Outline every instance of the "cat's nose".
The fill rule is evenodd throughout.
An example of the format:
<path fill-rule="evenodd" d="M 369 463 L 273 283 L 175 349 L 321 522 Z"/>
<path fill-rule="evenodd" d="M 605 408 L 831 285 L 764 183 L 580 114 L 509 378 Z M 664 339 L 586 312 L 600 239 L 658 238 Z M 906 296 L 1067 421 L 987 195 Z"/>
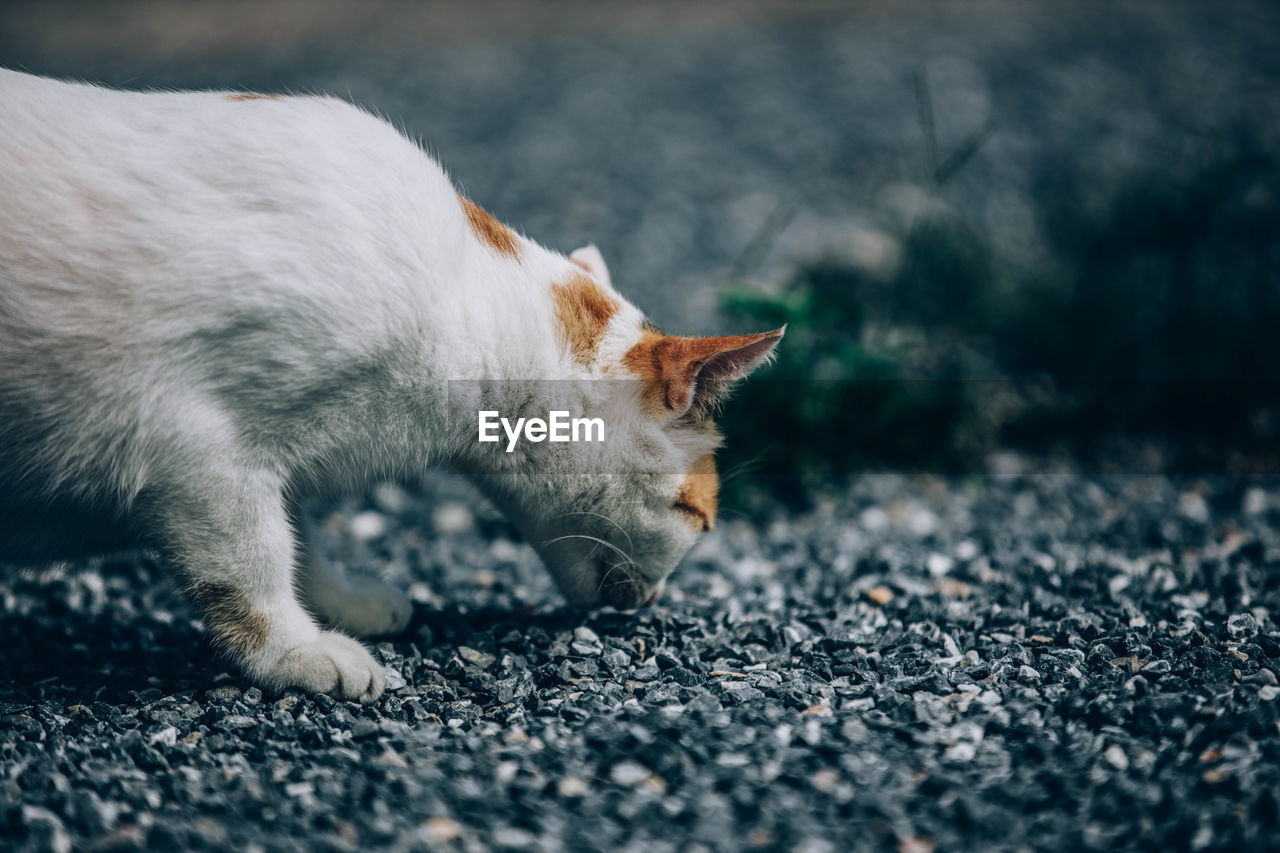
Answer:
<path fill-rule="evenodd" d="M 641 607 L 651 607 L 660 597 L 665 587 L 665 582 L 661 582 L 650 588 L 637 578 L 627 578 L 601 587 L 601 603 L 622 610 L 631 610 Z"/>
<path fill-rule="evenodd" d="M 651 592 L 645 600 L 643 606 L 648 607 L 654 605 L 662 595 L 665 589 L 667 579 L 663 578 L 654 585 Z"/>
<path fill-rule="evenodd" d="M 607 584 L 601 590 L 601 603 L 622 610 L 630 610 L 639 607 L 645 594 L 636 582 L 629 580 Z"/>

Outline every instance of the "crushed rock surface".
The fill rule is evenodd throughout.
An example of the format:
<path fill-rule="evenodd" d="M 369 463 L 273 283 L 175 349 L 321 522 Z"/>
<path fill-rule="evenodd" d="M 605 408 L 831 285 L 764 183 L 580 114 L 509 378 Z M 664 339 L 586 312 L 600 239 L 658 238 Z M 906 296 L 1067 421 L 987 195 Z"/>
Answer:
<path fill-rule="evenodd" d="M 409 587 L 417 612 L 408 631 L 375 647 L 388 669 L 388 692 L 372 707 L 294 692 L 269 696 L 225 670 L 202 636 L 198 619 L 146 559 L 62 566 L 0 579 L 0 846 L 7 849 L 510 850 L 788 850 L 1267 849 L 1280 845 L 1280 483 L 1140 477 L 1031 476 L 948 479 L 867 476 L 810 512 L 758 524 L 727 520 L 693 550 L 658 606 L 632 614 L 566 609 L 534 556 L 501 518 L 453 479 L 440 476 L 413 493 L 386 486 L 347 504 L 316 509 L 339 562 Z"/>

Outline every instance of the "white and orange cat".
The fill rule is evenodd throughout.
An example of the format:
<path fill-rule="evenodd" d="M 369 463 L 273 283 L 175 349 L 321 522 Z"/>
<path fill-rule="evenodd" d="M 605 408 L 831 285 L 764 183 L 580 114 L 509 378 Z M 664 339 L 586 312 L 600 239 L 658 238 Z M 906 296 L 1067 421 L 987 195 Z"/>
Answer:
<path fill-rule="evenodd" d="M 382 669 L 354 636 L 394 633 L 407 625 L 411 606 L 400 590 L 345 577 L 308 554 L 301 501 L 440 466 L 478 469 L 477 483 L 515 520 L 572 603 L 629 608 L 651 601 L 699 532 L 712 526 L 716 508 L 714 398 L 767 358 L 783 333 L 687 339 L 663 335 L 614 290 L 601 255 L 590 245 L 566 257 L 518 235 L 456 191 L 438 164 L 388 124 L 338 99 L 225 93 L 125 92 L 0 70 L 0 561 L 20 563 L 140 546 L 159 554 L 201 613 L 214 641 L 257 683 L 371 701 L 383 691 Z M 580 415 L 609 412 L 608 473 L 581 462 L 601 445 L 524 441 L 499 470 L 468 465 L 495 449 L 477 442 L 476 422 L 450 415 L 450 381 L 474 381 L 485 406 L 512 418 L 545 415 L 552 403 Z"/>

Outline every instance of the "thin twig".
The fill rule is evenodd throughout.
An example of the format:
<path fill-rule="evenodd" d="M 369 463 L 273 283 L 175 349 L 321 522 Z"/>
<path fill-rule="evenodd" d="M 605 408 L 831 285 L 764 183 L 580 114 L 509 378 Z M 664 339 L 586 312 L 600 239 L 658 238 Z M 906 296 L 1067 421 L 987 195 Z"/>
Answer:
<path fill-rule="evenodd" d="M 988 118 L 984 125 L 968 136 L 937 168 L 934 175 L 935 183 L 939 186 L 944 184 L 976 155 L 980 149 L 995 131 L 999 125 L 995 118 Z"/>
<path fill-rule="evenodd" d="M 917 67 L 913 75 L 918 114 L 926 146 L 928 174 L 936 181 L 939 170 L 939 157 L 931 95 L 926 68 L 922 65 Z"/>
<path fill-rule="evenodd" d="M 768 253 L 794 217 L 800 205 L 796 199 L 787 199 L 779 203 L 752 236 L 732 266 L 729 274 L 731 282 L 740 282 L 749 274 L 753 273 L 760 267 Z"/>

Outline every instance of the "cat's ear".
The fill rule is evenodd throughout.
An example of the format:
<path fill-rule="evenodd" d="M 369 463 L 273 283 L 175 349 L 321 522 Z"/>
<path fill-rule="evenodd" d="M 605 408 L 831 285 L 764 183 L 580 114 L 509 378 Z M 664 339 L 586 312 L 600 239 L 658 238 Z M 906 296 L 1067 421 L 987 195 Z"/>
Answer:
<path fill-rule="evenodd" d="M 651 399 L 669 416 L 678 416 L 691 411 L 699 414 L 711 411 L 737 382 L 768 361 L 785 331 L 785 327 L 773 331 L 750 335 L 692 338 L 670 336 L 654 333 L 641 339 L 623 359 L 649 386 Z"/>
<path fill-rule="evenodd" d="M 611 278 L 606 264 L 597 247 L 593 244 L 589 244 L 570 253 L 569 260 L 589 273 L 600 282 L 611 286 Z"/>

